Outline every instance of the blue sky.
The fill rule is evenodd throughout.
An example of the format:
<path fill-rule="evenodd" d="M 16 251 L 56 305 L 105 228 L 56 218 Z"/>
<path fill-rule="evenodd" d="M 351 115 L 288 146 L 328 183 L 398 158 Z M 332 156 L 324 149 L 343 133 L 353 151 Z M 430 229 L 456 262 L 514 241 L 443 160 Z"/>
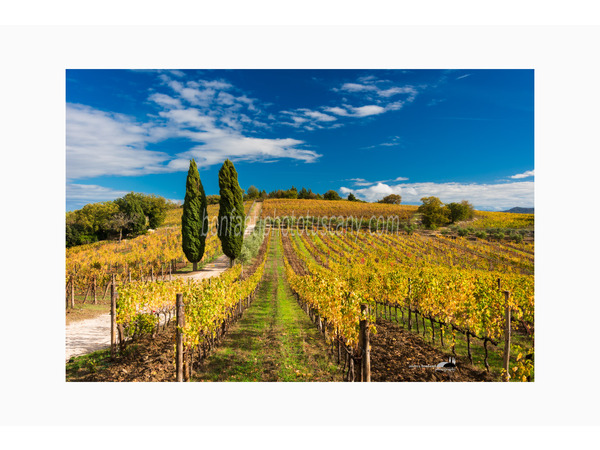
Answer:
<path fill-rule="evenodd" d="M 111 200 L 132 191 L 157 194 L 173 200 L 182 200 L 185 194 L 185 181 L 190 159 L 195 157 L 206 194 L 218 194 L 218 170 L 226 157 L 234 161 L 242 189 L 253 185 L 268 191 L 303 186 L 321 194 L 332 188 L 345 197 L 350 193 L 372 202 L 392 193 L 402 194 L 403 203 L 420 204 L 420 197 L 433 195 L 445 202 L 469 200 L 479 209 L 492 210 L 534 206 L 534 70 L 66 70 L 66 208 L 71 211 L 91 202 Z"/>

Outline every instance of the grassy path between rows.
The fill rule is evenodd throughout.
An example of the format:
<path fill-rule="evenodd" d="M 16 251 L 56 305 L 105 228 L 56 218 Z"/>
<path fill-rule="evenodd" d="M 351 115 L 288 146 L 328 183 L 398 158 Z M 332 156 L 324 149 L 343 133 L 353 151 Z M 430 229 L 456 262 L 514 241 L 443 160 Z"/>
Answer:
<path fill-rule="evenodd" d="M 264 277 L 256 297 L 240 321 L 232 327 L 221 344 L 209 357 L 195 374 L 192 381 L 341 381 L 342 376 L 339 368 L 328 352 L 324 339 L 297 303 L 287 283 L 283 261 L 283 254 L 278 236 L 273 234 Z"/>

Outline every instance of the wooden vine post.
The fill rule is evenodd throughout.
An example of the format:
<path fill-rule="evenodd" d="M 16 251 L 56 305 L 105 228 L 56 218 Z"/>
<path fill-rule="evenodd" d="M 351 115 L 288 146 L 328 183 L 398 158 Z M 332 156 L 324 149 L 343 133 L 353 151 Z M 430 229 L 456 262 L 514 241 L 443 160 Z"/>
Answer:
<path fill-rule="evenodd" d="M 185 324 L 183 296 L 180 292 L 176 296 L 176 319 L 177 323 L 176 332 L 176 382 L 183 382 L 183 374 L 184 376 L 183 363 L 184 358 L 183 351 L 183 328 Z"/>
<path fill-rule="evenodd" d="M 361 313 L 360 328 L 359 343 L 361 351 L 361 381 L 367 382 L 371 381 L 370 352 L 370 337 L 368 319 L 368 314 L 369 310 L 367 304 L 361 304 Z"/>
<path fill-rule="evenodd" d="M 411 314 L 411 278 L 408 278 L 408 328 L 410 332 L 412 327 Z"/>
<path fill-rule="evenodd" d="M 71 276 L 70 296 L 70 298 L 71 309 L 74 309 L 75 304 L 74 299 L 75 294 L 74 293 L 74 278 L 75 277 Z"/>
<path fill-rule="evenodd" d="M 503 367 L 505 371 L 504 381 L 509 381 L 510 377 L 509 369 L 510 359 L 511 328 L 511 310 L 509 301 L 510 299 L 510 291 L 504 291 L 505 299 L 505 342 L 503 360 Z"/>
<path fill-rule="evenodd" d="M 116 324 L 116 293 L 115 276 L 113 272 L 112 276 L 111 291 L 111 358 L 114 358 L 116 355 L 116 333 L 117 329 Z"/>
<path fill-rule="evenodd" d="M 94 274 L 93 281 L 93 304 L 96 305 L 97 303 L 97 288 L 96 277 Z"/>

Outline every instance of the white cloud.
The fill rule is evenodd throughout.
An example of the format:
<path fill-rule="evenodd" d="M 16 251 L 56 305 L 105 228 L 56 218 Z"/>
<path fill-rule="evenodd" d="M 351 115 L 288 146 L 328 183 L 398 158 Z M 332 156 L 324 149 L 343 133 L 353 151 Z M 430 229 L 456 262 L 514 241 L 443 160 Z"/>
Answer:
<path fill-rule="evenodd" d="M 413 101 L 417 95 L 417 91 L 414 87 L 410 86 L 406 86 L 402 87 L 393 87 L 388 89 L 380 90 L 376 93 L 380 96 L 385 97 L 389 97 L 400 94 L 408 94 L 407 101 Z"/>
<path fill-rule="evenodd" d="M 348 115 L 347 111 L 345 109 L 338 107 L 325 107 L 327 108 L 323 108 L 327 111 L 337 115 L 344 116 Z"/>
<path fill-rule="evenodd" d="M 458 80 L 471 76 L 470 75 L 472 74 L 466 74 L 461 76 L 460 76 L 455 79 Z"/>
<path fill-rule="evenodd" d="M 190 106 L 179 109 L 170 109 L 166 107 L 159 115 L 166 120 L 165 127 L 170 130 L 170 136 L 188 138 L 193 144 L 190 150 L 177 154 L 167 166 L 168 170 L 175 171 L 187 170 L 190 158 L 195 158 L 198 166 L 208 166 L 220 163 L 226 158 L 236 161 L 270 161 L 281 158 L 289 158 L 312 163 L 321 155 L 316 152 L 301 148 L 303 141 L 288 138 L 270 139 L 247 136 L 244 131 L 246 126 L 267 126 L 253 118 L 259 113 L 254 101 L 243 95 L 235 95 L 235 88 L 224 82 L 197 82 L 191 81 L 185 85 L 175 85 L 175 91 L 180 95 L 192 98 L 191 105 L 197 105 L 197 98 L 208 98 L 204 91 L 215 89 L 226 89 L 230 91 L 214 94 L 209 108 Z M 286 112 L 291 118 L 293 126 L 300 126 L 309 122 L 310 115 L 302 115 Z M 196 92 L 191 96 L 185 89 L 191 89 Z M 167 83 L 171 86 L 171 80 L 165 79 Z M 301 113 L 311 111 L 304 109 Z"/>
<path fill-rule="evenodd" d="M 382 147 L 391 147 L 400 146 L 402 145 L 401 138 L 398 136 L 391 136 L 388 141 L 382 143 L 364 147 L 364 149 L 372 149 Z"/>
<path fill-rule="evenodd" d="M 533 177 L 534 175 L 534 170 L 530 170 L 532 171 L 527 171 L 523 173 L 510 176 L 511 179 L 520 179 L 524 178 Z"/>
<path fill-rule="evenodd" d="M 372 186 L 360 189 L 353 189 L 345 187 L 340 187 L 340 192 L 344 195 L 352 193 L 361 199 L 374 202 L 389 194 L 398 194 L 402 196 L 403 203 L 420 203 L 421 197 L 434 196 L 438 197 L 445 203 L 469 200 L 477 209 L 496 210 L 505 210 L 516 206 L 525 207 L 531 207 L 534 203 L 534 182 L 518 182 L 495 184 L 436 183 L 432 182 L 416 183 L 404 183 L 396 185 L 391 185 L 381 182 Z"/>
<path fill-rule="evenodd" d="M 412 86 L 392 86 L 386 89 L 381 88 L 375 84 L 378 83 L 387 83 L 384 81 L 373 78 L 368 80 L 363 78 L 362 80 L 366 84 L 350 83 L 345 83 L 337 90 L 352 93 L 366 92 L 375 94 L 380 97 L 388 98 L 395 95 L 404 94 L 409 94 L 409 101 L 413 101 L 417 94 L 417 90 Z"/>
<path fill-rule="evenodd" d="M 350 92 L 359 92 L 372 91 L 376 91 L 378 90 L 376 86 L 372 85 L 368 85 L 355 83 L 344 83 L 340 89 L 340 90 Z"/>
<path fill-rule="evenodd" d="M 343 104 L 344 108 L 336 107 L 331 107 L 325 108 L 325 110 L 332 113 L 340 116 L 351 117 L 364 117 L 381 114 L 387 111 L 383 107 L 376 105 L 367 105 L 359 107 L 355 107 L 348 105 L 344 105 Z"/>
<path fill-rule="evenodd" d="M 92 185 L 67 183 L 66 187 L 66 201 L 75 205 L 83 205 L 92 202 L 110 201 L 123 196 L 127 194 L 127 191 L 116 190 L 98 185 Z"/>
<path fill-rule="evenodd" d="M 329 122 L 338 120 L 334 117 L 317 111 L 306 110 L 303 110 L 305 114 L 306 115 L 318 121 L 323 122 Z"/>
<path fill-rule="evenodd" d="M 292 139 L 265 139 L 249 137 L 221 130 L 215 130 L 200 138 L 202 145 L 196 146 L 186 152 L 178 154 L 176 159 L 170 162 L 168 166 L 170 170 L 179 171 L 187 170 L 190 158 L 195 158 L 198 166 L 208 166 L 221 163 L 226 158 L 236 161 L 269 161 L 281 158 L 293 158 L 308 163 L 316 161 L 320 155 L 314 151 L 298 148 L 304 141 Z"/>
<path fill-rule="evenodd" d="M 129 176 L 160 172 L 165 170 L 163 164 L 170 157 L 165 153 L 147 150 L 145 147 L 152 139 L 147 127 L 137 124 L 131 119 L 123 115 L 103 112 L 84 105 L 67 104 L 66 111 L 66 146 L 67 168 L 66 173 L 67 179 L 78 179 L 99 176 L 108 174 Z"/>
<path fill-rule="evenodd" d="M 385 108 L 375 105 L 368 105 L 354 108 L 352 107 L 348 107 L 352 112 L 351 116 L 358 117 L 364 117 L 373 115 L 377 115 L 385 112 Z"/>
<path fill-rule="evenodd" d="M 160 93 L 154 93 L 148 98 L 152 101 L 162 106 L 169 107 L 178 107 L 176 108 L 182 107 L 180 100 L 174 98 L 164 94 Z"/>
<path fill-rule="evenodd" d="M 356 186 L 368 186 L 385 183 L 389 182 L 393 182 L 404 181 L 408 180 L 410 178 L 402 177 L 398 177 L 394 179 L 393 179 L 377 181 L 369 181 L 365 179 L 361 178 L 353 178 L 346 180 L 349 181 L 353 181 L 353 185 Z"/>
<path fill-rule="evenodd" d="M 253 100 L 242 94 L 226 81 L 177 80 L 165 73 L 160 73 L 159 78 L 173 91 L 169 96 L 159 91 L 149 95 L 149 100 L 158 106 L 160 111 L 143 123 L 125 115 L 101 111 L 85 105 L 67 104 L 67 180 L 73 180 L 108 175 L 131 176 L 188 170 L 189 158 L 196 157 L 200 165 L 220 164 L 225 158 L 248 161 L 263 161 L 275 158 L 289 158 L 311 163 L 320 156 L 317 152 L 301 148 L 305 142 L 293 139 L 267 139 L 255 137 L 258 129 L 268 128 L 267 124 L 259 120 L 263 115 Z M 190 140 L 190 149 L 174 156 L 160 151 L 147 150 L 146 145 L 159 143 L 170 138 L 184 138 Z M 335 117 L 314 111 L 305 110 L 306 115 L 293 118 L 296 123 L 309 123 L 335 121 Z"/>
<path fill-rule="evenodd" d="M 332 124 L 332 122 L 338 121 L 336 117 L 316 111 L 305 108 L 300 108 L 292 111 L 281 111 L 281 114 L 291 119 L 291 122 L 280 121 L 279 124 L 292 126 L 296 128 L 302 128 L 310 131 L 315 129 L 330 128 L 335 128 L 342 124 Z"/>

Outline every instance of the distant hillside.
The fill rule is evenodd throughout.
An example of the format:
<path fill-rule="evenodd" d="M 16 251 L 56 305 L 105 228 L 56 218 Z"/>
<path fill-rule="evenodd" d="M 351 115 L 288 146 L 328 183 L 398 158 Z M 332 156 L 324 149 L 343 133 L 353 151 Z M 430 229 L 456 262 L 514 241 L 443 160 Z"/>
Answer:
<path fill-rule="evenodd" d="M 534 214 L 534 208 L 529 208 L 515 207 L 511 209 L 503 212 L 514 213 L 530 214 Z"/>

